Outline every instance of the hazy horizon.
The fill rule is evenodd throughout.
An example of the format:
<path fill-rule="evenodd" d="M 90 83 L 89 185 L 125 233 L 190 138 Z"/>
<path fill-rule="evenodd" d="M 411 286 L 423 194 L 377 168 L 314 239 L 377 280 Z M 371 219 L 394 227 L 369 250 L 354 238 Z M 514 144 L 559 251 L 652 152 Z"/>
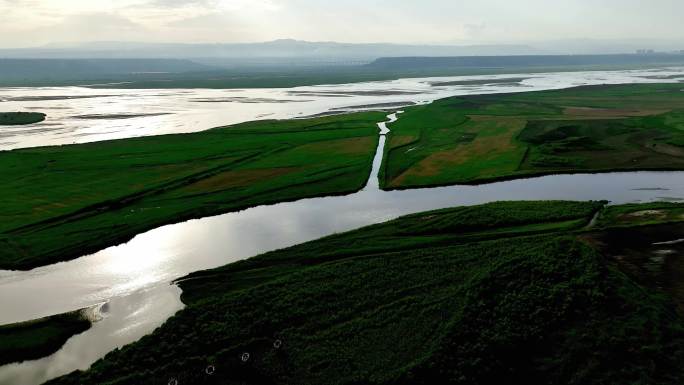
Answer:
<path fill-rule="evenodd" d="M 684 3 L 672 0 L 655 0 L 646 5 L 636 0 L 605 0 L 599 4 L 585 0 L 574 0 L 551 5 L 541 0 L 523 0 L 515 2 L 500 0 L 484 0 L 477 3 L 455 3 L 444 0 L 429 0 L 421 2 L 379 0 L 373 1 L 350 0 L 324 4 L 310 0 L 113 0 L 94 2 L 82 0 L 0 0 L 0 11 L 4 16 L 0 29 L 0 48 L 40 47 L 49 44 L 75 44 L 89 42 L 206 43 L 248 43 L 287 39 L 322 42 L 416 44 L 442 45 L 539 44 L 556 41 L 572 41 L 580 46 L 585 38 L 588 44 L 615 40 L 623 43 L 630 40 L 675 48 L 684 35 L 679 16 L 684 10 Z"/>
<path fill-rule="evenodd" d="M 300 39 L 286 36 L 276 38 L 265 40 L 221 41 L 206 42 L 198 41 L 186 42 L 182 41 L 148 40 L 125 40 L 119 39 L 101 40 L 65 41 L 56 40 L 36 45 L 29 45 L 13 47 L 0 47 L 0 49 L 9 48 L 15 48 L 19 49 L 26 48 L 62 48 L 83 47 L 99 45 L 106 47 L 113 47 L 129 45 L 239 45 L 264 44 L 282 42 L 293 42 L 317 44 L 364 45 L 390 45 L 464 47 L 477 46 L 544 46 L 557 43 L 567 43 L 580 44 L 584 43 L 609 44 L 613 43 L 622 45 L 627 44 L 649 48 L 648 43 L 663 46 L 671 46 L 675 49 L 680 47 L 684 50 L 684 40 L 643 38 L 623 39 L 606 39 L 582 38 L 509 42 L 504 41 L 498 42 L 438 42 L 432 43 L 428 42 L 392 41 L 378 41 L 374 40 L 364 41 Z"/>

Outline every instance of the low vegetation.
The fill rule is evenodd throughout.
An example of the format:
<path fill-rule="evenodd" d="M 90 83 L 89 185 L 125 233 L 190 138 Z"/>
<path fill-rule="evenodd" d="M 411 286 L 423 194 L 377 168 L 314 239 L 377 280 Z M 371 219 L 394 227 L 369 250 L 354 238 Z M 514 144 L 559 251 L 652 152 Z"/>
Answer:
<path fill-rule="evenodd" d="M 385 120 L 385 113 L 369 112 L 340 116 L 282 121 L 258 121 L 191 134 L 157 136 L 65 146 L 34 148 L 0 152 L 0 172 L 3 182 L 0 186 L 3 208 L 0 218 L 0 269 L 25 269 L 80 256 L 129 239 L 138 233 L 166 224 L 263 204 L 315 196 L 347 193 L 362 189 L 369 175 L 373 156 L 378 143 L 376 122 Z"/>
<path fill-rule="evenodd" d="M 481 183 L 494 180 L 557 173 L 627 170 L 684 170 L 684 95 L 679 84 L 632 85 L 590 86 L 563 90 L 495 95 L 483 95 L 447 98 L 428 105 L 409 107 L 399 121 L 393 125 L 388 143 L 383 171 L 383 186 L 390 189 L 465 183 Z"/>
<path fill-rule="evenodd" d="M 659 224 L 684 221 L 684 204 L 668 202 L 655 202 L 646 204 L 628 204 L 616 206 L 610 206 L 602 212 L 596 224 L 598 228 L 607 227 L 646 225 Z"/>
<path fill-rule="evenodd" d="M 84 316 L 82 311 L 67 313 L 28 322 L 0 326 L 0 365 L 28 360 L 32 360 L 47 356 L 59 350 L 66 341 L 74 335 L 82 332 L 90 328 L 91 322 Z"/>
<path fill-rule="evenodd" d="M 32 112 L 0 112 L 0 126 L 5 125 L 24 125 L 36 123 L 44 121 L 46 117 L 46 115 L 42 113 Z"/>
<path fill-rule="evenodd" d="M 674 313 L 671 298 L 666 292 L 638 284 L 587 240 L 589 222 L 604 202 L 503 202 L 474 207 L 449 209 L 407 216 L 387 223 L 329 237 L 190 276 L 180 282 L 187 307 L 154 332 L 138 342 L 111 353 L 86 372 L 77 372 L 50 382 L 54 384 L 105 383 L 115 384 L 166 383 L 174 378 L 180 383 L 261 384 L 484 384 L 513 383 L 540 384 L 680 384 L 684 379 L 684 322 Z"/>
<path fill-rule="evenodd" d="M 583 236 L 584 240 L 597 248 L 606 259 L 617 266 L 634 281 L 649 289 L 664 293 L 674 301 L 676 311 L 680 317 L 684 316 L 684 261 L 681 257 L 684 253 L 684 204 L 657 202 L 646 204 L 632 204 L 608 207 L 600 215 L 593 230 Z"/>

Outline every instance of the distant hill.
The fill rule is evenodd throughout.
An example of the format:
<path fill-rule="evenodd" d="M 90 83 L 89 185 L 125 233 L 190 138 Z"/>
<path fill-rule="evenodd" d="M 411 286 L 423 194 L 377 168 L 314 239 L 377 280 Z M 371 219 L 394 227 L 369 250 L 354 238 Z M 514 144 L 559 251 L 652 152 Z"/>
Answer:
<path fill-rule="evenodd" d="M 18 49 L 0 49 L 0 58 L 64 59 L 68 58 L 93 59 L 122 59 L 135 58 L 158 59 L 188 59 L 206 64 L 228 68 L 263 65 L 268 66 L 297 65 L 352 65 L 365 64 L 382 57 L 518 56 L 630 54 L 639 49 L 652 49 L 658 52 L 674 52 L 684 49 L 684 45 L 674 39 L 666 41 L 643 39 L 620 40 L 600 39 L 572 39 L 549 41 L 538 41 L 526 44 L 433 45 L 372 43 L 313 42 L 287 39 L 266 42 L 201 44 L 120 42 L 57 43 L 44 46 Z"/>
<path fill-rule="evenodd" d="M 549 53 L 526 45 L 480 45 L 460 46 L 438 45 L 370 44 L 357 44 L 330 42 L 309 42 L 286 39 L 260 43 L 222 44 L 171 44 L 108 42 L 99 42 L 70 45 L 56 44 L 35 48 L 0 50 L 0 57 L 5 58 L 150 58 L 215 59 L 211 64 L 257 64 L 262 62 L 271 64 L 280 61 L 329 62 L 352 61 L 369 62 L 380 57 L 403 56 L 447 56 L 528 55 Z"/>

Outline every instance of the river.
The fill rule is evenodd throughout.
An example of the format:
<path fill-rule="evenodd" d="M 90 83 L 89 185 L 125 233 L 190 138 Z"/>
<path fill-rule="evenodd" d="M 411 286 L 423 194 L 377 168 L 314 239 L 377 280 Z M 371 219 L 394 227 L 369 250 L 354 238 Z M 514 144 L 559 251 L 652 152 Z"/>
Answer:
<path fill-rule="evenodd" d="M 0 111 L 36 111 L 48 114 L 45 122 L 25 126 L 5 127 L 0 128 L 0 150 L 38 146 L 79 143 L 139 136 L 194 132 L 219 126 L 260 119 L 287 119 L 332 112 L 346 112 L 390 105 L 408 105 L 412 103 L 424 103 L 448 96 L 556 89 L 592 84 L 643 83 L 667 81 L 663 77 L 684 74 L 684 67 L 639 70 L 570 72 L 417 78 L 347 84 L 265 89 L 175 89 L 165 90 L 155 89 L 125 90 L 76 87 L 0 88 Z"/>
<path fill-rule="evenodd" d="M 476 186 L 458 186 L 388 192 L 378 189 L 378 176 L 386 135 L 397 116 L 392 114 L 387 122 L 379 123 L 380 139 L 367 185 L 363 190 L 346 196 L 324 197 L 256 207 L 242 211 L 165 226 L 140 234 L 130 241 L 75 260 L 55 264 L 24 272 L 0 271 L 0 324 L 18 322 L 96 305 L 103 317 L 91 329 L 70 339 L 60 351 L 43 359 L 0 367 L 0 384 L 38 384 L 76 369 L 85 369 L 109 351 L 132 342 L 149 333 L 184 306 L 180 301 L 180 289 L 169 282 L 195 271 L 216 267 L 263 253 L 412 213 L 441 208 L 503 200 L 567 199 L 572 200 L 609 200 L 615 203 L 640 202 L 658 200 L 679 200 L 684 197 L 684 172 L 628 172 L 624 173 L 560 175 L 509 181 Z"/>

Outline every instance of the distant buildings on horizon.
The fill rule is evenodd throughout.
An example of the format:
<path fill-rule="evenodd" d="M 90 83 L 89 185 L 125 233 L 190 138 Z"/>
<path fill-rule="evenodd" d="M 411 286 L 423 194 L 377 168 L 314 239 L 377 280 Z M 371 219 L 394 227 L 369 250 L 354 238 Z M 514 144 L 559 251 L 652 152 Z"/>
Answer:
<path fill-rule="evenodd" d="M 636 49 L 636 54 L 642 55 L 659 54 L 665 54 L 669 53 L 674 54 L 684 54 L 684 50 L 678 50 L 663 52 L 659 52 L 653 49 L 638 49 L 637 51 Z"/>

